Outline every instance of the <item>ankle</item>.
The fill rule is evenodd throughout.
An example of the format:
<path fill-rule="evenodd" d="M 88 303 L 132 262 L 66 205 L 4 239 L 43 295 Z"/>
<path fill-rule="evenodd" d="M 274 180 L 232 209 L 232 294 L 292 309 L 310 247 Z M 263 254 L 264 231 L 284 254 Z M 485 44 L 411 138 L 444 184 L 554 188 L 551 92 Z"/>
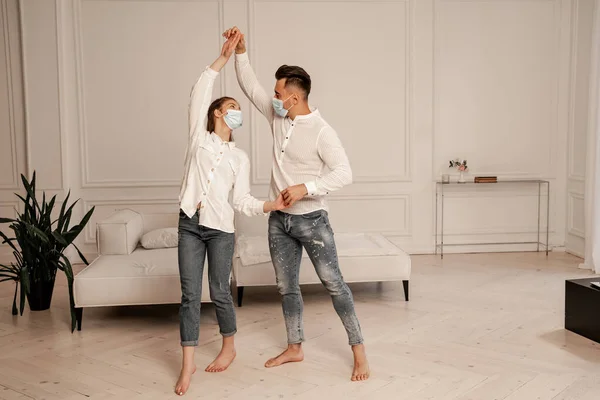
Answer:
<path fill-rule="evenodd" d="M 303 351 L 302 350 L 302 344 L 300 343 L 298 344 L 288 344 L 288 351 L 297 352 Z"/>
<path fill-rule="evenodd" d="M 192 362 L 190 363 L 184 363 L 182 366 L 182 371 L 190 371 L 194 369 L 195 368 L 195 364 Z"/>
<path fill-rule="evenodd" d="M 351 347 L 353 352 L 358 352 L 363 353 L 365 352 L 365 348 L 364 344 L 360 343 L 362 344 L 352 345 Z"/>
<path fill-rule="evenodd" d="M 223 353 L 234 353 L 236 352 L 235 347 L 234 345 L 223 345 L 221 351 Z"/>

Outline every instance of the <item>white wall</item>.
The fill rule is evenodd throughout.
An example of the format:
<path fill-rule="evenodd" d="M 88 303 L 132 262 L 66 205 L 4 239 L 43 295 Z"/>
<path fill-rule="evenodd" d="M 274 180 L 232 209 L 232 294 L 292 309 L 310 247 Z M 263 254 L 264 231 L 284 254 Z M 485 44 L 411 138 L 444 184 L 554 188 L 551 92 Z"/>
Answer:
<path fill-rule="evenodd" d="M 589 126 L 590 72 L 591 60 L 591 48 L 594 11 L 596 0 L 579 0 L 574 3 L 573 20 L 575 25 L 572 56 L 571 75 L 572 84 L 571 89 L 572 102 L 570 126 L 568 134 L 568 160 L 567 169 L 568 173 L 567 188 L 567 230 L 565 246 L 568 252 L 583 257 L 585 253 L 585 208 L 584 204 L 585 194 L 586 159 L 587 138 Z"/>
<path fill-rule="evenodd" d="M 219 54 L 221 30 L 236 24 L 247 34 L 251 59 L 261 81 L 271 91 L 274 70 L 283 63 L 303 65 L 314 79 L 311 101 L 337 130 L 350 155 L 356 183 L 331 196 L 331 217 L 336 231 L 381 231 L 409 252 L 434 252 L 435 181 L 445 172 L 448 158 L 468 158 L 472 174 L 494 174 L 502 178 L 543 178 L 551 181 L 550 245 L 563 247 L 567 221 L 577 230 L 582 218 L 568 203 L 573 204 L 574 178 L 583 176 L 579 132 L 585 112 L 582 77 L 591 26 L 586 11 L 593 0 L 398 0 L 378 1 L 240 0 L 206 1 L 28 0 L 20 2 L 25 66 L 29 169 L 37 169 L 43 187 L 62 196 L 71 188 L 73 196 L 83 198 L 79 213 L 96 205 L 95 221 L 125 206 L 148 212 L 176 212 L 186 137 L 186 116 L 189 91 L 198 74 Z M 488 187 L 454 193 L 446 197 L 446 242 L 535 239 L 537 224 L 537 188 L 508 187 L 492 189 Z M 265 121 L 250 107 L 238 87 L 231 64 L 217 81 L 214 97 L 227 94 L 238 98 L 249 118 L 235 138 L 251 157 L 253 192 L 260 197 L 266 195 L 269 176 L 271 141 Z M 91 224 L 84 237 L 86 252 L 94 253 L 94 230 Z M 488 247 L 459 247 L 454 250 L 519 250 L 520 246 Z M 0 183 L 14 179 L 2 169 Z M 2 123 L 2 141 L 7 137 Z"/>
<path fill-rule="evenodd" d="M 26 169 L 25 142 L 25 135 L 21 63 L 18 4 L 17 0 L 0 0 L 0 216 L 10 218 L 15 216 L 15 207 L 19 206 L 13 193 L 19 190 L 20 180 L 20 174 Z M 9 254 L 12 258 L 9 245 L 0 245 L 0 257 L 5 260 Z"/>

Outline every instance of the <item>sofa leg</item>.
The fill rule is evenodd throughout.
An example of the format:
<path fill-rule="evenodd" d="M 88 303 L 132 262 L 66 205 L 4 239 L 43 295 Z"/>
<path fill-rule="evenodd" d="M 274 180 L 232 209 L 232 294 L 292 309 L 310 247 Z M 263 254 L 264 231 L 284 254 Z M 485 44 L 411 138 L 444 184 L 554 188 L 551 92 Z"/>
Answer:
<path fill-rule="evenodd" d="M 238 307 L 242 307 L 242 303 L 243 297 L 244 287 L 238 287 L 237 290 L 237 295 Z"/>
<path fill-rule="evenodd" d="M 79 331 L 81 331 L 82 324 L 83 308 L 75 308 L 76 319 L 77 329 Z"/>
<path fill-rule="evenodd" d="M 409 301 L 409 281 L 407 280 L 403 280 L 403 285 L 405 297 L 406 302 L 407 301 Z"/>

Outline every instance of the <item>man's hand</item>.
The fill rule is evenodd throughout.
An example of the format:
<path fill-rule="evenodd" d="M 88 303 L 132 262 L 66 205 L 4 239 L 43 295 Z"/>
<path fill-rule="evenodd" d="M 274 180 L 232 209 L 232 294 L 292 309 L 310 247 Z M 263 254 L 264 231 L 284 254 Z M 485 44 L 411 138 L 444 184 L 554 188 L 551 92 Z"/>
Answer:
<path fill-rule="evenodd" d="M 280 193 L 277 198 L 273 203 L 274 209 L 274 211 L 277 211 L 282 210 L 288 207 L 288 205 L 287 207 L 283 198 L 283 195 Z"/>
<path fill-rule="evenodd" d="M 304 184 L 298 184 L 300 185 L 295 185 L 287 188 L 281 192 L 283 196 L 284 201 L 287 207 L 292 206 L 294 203 L 303 198 L 308 194 L 308 190 Z"/>
<path fill-rule="evenodd" d="M 283 199 L 283 195 L 280 193 L 275 201 L 271 201 L 265 202 L 265 204 L 263 208 L 263 212 L 267 213 L 268 212 L 283 210 L 283 209 L 287 208 Z"/>
<path fill-rule="evenodd" d="M 240 40 L 242 35 L 239 33 L 235 35 L 232 35 L 227 39 L 223 45 L 220 56 L 211 64 L 210 68 L 218 73 L 223 68 L 228 61 Z"/>
<path fill-rule="evenodd" d="M 245 35 L 241 33 L 241 32 L 238 27 L 234 26 L 223 33 L 223 37 L 227 39 L 228 39 L 232 36 L 233 36 L 240 33 L 241 37 L 235 49 L 236 54 L 242 54 L 246 52 L 246 48 Z"/>

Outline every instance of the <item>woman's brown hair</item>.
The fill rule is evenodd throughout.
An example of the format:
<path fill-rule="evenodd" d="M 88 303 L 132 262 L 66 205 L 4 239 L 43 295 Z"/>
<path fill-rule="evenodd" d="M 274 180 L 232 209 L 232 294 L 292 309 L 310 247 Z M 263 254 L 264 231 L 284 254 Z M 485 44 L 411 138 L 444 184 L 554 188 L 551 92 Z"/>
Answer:
<path fill-rule="evenodd" d="M 213 101 L 209 107 L 208 111 L 207 120 L 207 130 L 210 134 L 215 131 L 215 121 L 216 117 L 214 111 L 221 108 L 224 103 L 229 100 L 236 101 L 233 98 L 224 96 Z"/>

